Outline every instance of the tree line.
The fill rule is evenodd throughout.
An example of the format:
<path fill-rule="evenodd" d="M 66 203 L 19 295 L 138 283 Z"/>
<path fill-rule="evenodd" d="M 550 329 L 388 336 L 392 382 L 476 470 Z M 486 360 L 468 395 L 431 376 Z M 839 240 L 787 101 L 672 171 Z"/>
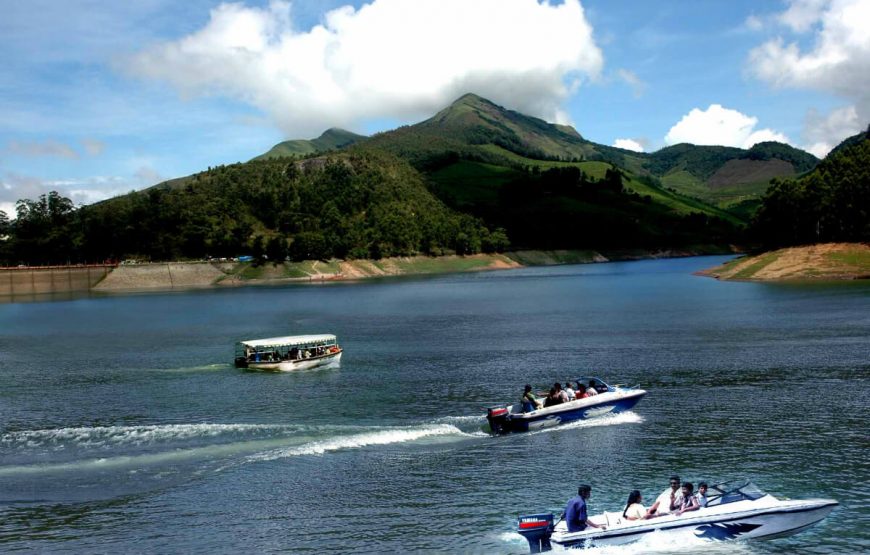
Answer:
<path fill-rule="evenodd" d="M 419 173 L 403 162 L 385 154 L 359 153 L 301 160 L 262 160 L 211 168 L 199 174 L 77 209 L 71 202 L 54 191 L 35 200 L 23 199 L 17 203 L 17 218 L 13 221 L 0 212 L 0 262 L 7 264 L 37 264 L 81 262 L 133 258 L 157 261 L 239 256 L 249 254 L 262 259 L 279 260 L 376 258 L 417 254 L 438 255 L 449 253 L 467 254 L 502 251 L 510 245 L 504 230 L 487 228 L 478 218 L 450 210 L 427 190 Z"/>

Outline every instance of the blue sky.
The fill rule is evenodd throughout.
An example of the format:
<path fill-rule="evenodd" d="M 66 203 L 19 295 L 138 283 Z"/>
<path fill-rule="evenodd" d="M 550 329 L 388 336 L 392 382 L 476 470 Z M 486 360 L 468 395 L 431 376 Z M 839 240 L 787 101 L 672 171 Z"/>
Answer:
<path fill-rule="evenodd" d="M 254 2 L 140 0 L 131 3 L 90 1 L 0 0 L 0 56 L 0 209 L 14 218 L 14 201 L 56 190 L 82 205 L 221 164 L 247 160 L 286 138 L 311 138 L 332 125 L 368 133 L 424 119 L 464 92 L 476 92 L 510 108 L 572 125 L 589 140 L 649 151 L 680 142 L 748 147 L 760 140 L 781 140 L 821 155 L 842 139 L 866 127 L 870 117 L 870 0 L 715 1 L 711 0 L 658 1 L 570 0 L 549 3 L 532 0 L 411 0 Z"/>

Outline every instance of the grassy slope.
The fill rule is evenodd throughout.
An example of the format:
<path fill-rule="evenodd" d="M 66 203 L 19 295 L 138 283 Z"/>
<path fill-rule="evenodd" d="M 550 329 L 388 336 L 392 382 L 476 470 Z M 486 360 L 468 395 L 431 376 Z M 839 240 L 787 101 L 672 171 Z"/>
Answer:
<path fill-rule="evenodd" d="M 738 258 L 718 267 L 707 270 L 701 273 L 724 280 L 761 280 L 784 281 L 819 280 L 870 279 L 870 245 L 857 243 L 830 243 L 801 247 L 786 248 L 757 255 Z"/>

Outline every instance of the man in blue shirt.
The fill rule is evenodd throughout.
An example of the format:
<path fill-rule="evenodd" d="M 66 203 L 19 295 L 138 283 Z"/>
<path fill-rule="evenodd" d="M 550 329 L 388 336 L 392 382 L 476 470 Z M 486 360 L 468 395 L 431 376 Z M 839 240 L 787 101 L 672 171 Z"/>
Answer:
<path fill-rule="evenodd" d="M 583 484 L 578 487 L 578 495 L 570 500 L 567 505 L 564 518 L 565 518 L 569 532 L 577 532 L 582 531 L 588 526 L 605 529 L 607 527 L 603 526 L 597 525 L 588 519 L 587 514 L 586 500 L 591 494 L 591 486 Z"/>

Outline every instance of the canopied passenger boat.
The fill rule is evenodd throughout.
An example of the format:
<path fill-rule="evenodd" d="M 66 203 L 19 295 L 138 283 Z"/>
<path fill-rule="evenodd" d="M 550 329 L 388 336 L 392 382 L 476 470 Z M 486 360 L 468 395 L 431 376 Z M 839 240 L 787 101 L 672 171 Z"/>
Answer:
<path fill-rule="evenodd" d="M 289 371 L 307 369 L 339 362 L 343 351 L 337 342 L 336 336 L 328 334 L 277 337 L 264 339 L 248 340 L 237 342 L 235 349 L 235 367 L 257 370 Z"/>
<path fill-rule="evenodd" d="M 602 416 L 608 414 L 628 411 L 634 407 L 647 392 L 636 387 L 616 386 L 609 385 L 599 378 L 579 378 L 578 383 L 589 384 L 588 389 L 594 389 L 596 394 L 588 397 L 571 400 L 558 404 L 525 411 L 521 402 L 511 405 L 501 405 L 488 408 L 486 417 L 492 434 L 505 434 L 515 432 L 524 432 L 558 425 L 574 421 Z"/>
<path fill-rule="evenodd" d="M 748 480 L 737 480 L 714 485 L 709 488 L 706 507 L 679 515 L 671 514 L 644 520 L 625 520 L 620 512 L 590 516 L 591 521 L 606 528 L 589 527 L 579 532 L 569 532 L 564 518 L 554 523 L 554 515 L 550 513 L 519 516 L 517 531 L 527 539 L 532 553 L 573 548 L 619 545 L 635 542 L 654 532 L 678 540 L 704 539 L 712 541 L 779 538 L 797 534 L 823 520 L 839 503 L 832 499 L 781 500 L 761 490 Z"/>

